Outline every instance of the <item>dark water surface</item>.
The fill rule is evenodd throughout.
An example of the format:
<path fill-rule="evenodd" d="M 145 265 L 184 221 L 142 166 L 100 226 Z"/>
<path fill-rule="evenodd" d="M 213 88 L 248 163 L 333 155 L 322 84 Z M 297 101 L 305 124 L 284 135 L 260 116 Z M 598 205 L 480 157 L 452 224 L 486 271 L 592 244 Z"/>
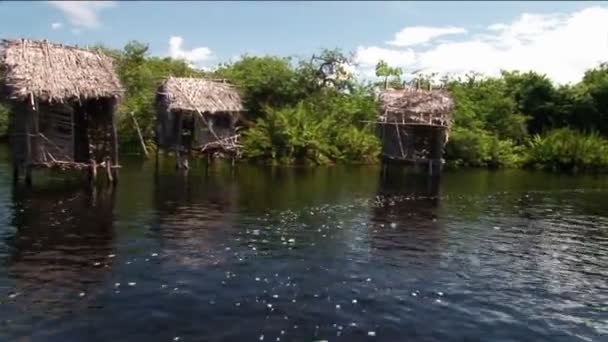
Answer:
<path fill-rule="evenodd" d="M 206 174 L 199 164 L 186 178 L 175 173 L 170 163 L 163 164 L 156 178 L 153 162 L 125 161 L 116 192 L 81 190 L 80 185 L 46 177 L 36 179 L 33 191 L 13 190 L 5 151 L 0 157 L 0 341 L 126 341 L 530 341 L 608 341 L 608 177 L 573 177 L 515 171 L 447 171 L 438 183 L 393 169 L 382 180 L 379 167 L 339 167 L 308 169 L 267 169 L 241 165 L 233 175 L 228 167 L 217 165 Z"/>

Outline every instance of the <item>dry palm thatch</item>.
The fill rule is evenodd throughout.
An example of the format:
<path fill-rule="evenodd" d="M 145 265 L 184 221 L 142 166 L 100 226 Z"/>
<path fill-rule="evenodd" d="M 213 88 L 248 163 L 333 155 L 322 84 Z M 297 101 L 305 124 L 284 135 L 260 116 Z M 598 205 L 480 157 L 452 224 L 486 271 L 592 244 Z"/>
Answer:
<path fill-rule="evenodd" d="M 231 85 L 227 83 L 205 79 L 195 78 L 183 78 L 169 77 L 161 86 L 157 94 L 164 97 L 166 106 L 169 111 L 199 112 L 212 114 L 221 113 L 234 113 L 244 111 L 241 98 L 236 89 Z"/>
<path fill-rule="evenodd" d="M 120 97 L 122 93 L 122 88 L 116 75 L 113 70 L 113 60 L 99 51 L 87 50 L 50 43 L 45 40 L 39 41 L 22 39 L 18 40 L 2 40 L 3 53 L 0 57 L 0 64 L 2 71 L 2 81 L 9 98 L 17 100 L 24 100 L 31 96 L 43 101 L 54 102 L 62 102 L 74 99 L 91 99 L 109 97 Z"/>
<path fill-rule="evenodd" d="M 381 92 L 379 97 L 381 108 L 380 122 L 393 122 L 407 124 L 417 124 L 450 127 L 452 122 L 452 112 L 454 105 L 453 97 L 446 91 L 442 90 L 430 90 L 412 89 L 409 88 L 405 89 L 387 89 Z"/>

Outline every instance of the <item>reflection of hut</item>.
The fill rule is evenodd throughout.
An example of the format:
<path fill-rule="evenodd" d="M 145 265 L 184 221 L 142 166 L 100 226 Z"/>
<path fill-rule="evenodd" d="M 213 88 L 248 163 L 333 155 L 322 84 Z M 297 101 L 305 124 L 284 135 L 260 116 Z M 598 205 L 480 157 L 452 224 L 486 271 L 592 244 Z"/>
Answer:
<path fill-rule="evenodd" d="M 452 97 L 446 91 L 438 91 L 414 89 L 386 89 L 380 95 L 381 112 L 377 122 L 377 131 L 382 143 L 382 156 L 385 161 L 395 161 L 408 163 L 416 165 L 428 165 L 430 174 L 439 169 L 442 164 L 443 149 L 447 139 L 449 129 L 451 125 L 451 114 L 454 104 Z"/>
<path fill-rule="evenodd" d="M 65 190 L 61 189 L 38 189 L 32 192 L 25 189 L 15 189 L 13 195 L 14 211 L 12 223 L 16 229 L 15 234 L 6 241 L 12 252 L 6 264 L 9 277 L 14 280 L 14 291 L 19 293 L 18 302 L 30 312 L 71 309 L 76 301 L 81 301 L 78 293 L 83 292 L 87 294 L 86 298 L 93 298 L 97 285 L 101 284 L 110 269 L 113 259 L 108 256 L 112 253 L 112 243 L 114 239 L 113 222 L 114 192 L 111 186 L 98 193 L 96 189 L 78 190 Z"/>
<path fill-rule="evenodd" d="M 156 98 L 158 113 L 157 143 L 160 148 L 172 149 L 181 154 L 188 153 L 193 150 L 211 155 L 216 152 L 227 153 L 233 155 L 237 152 L 238 145 L 235 125 L 240 113 L 244 110 L 239 93 L 229 84 L 222 81 L 217 81 L 195 78 L 180 78 L 170 77 L 160 86 Z M 178 160 L 178 166 L 187 168 L 187 164 L 183 164 Z"/>
<path fill-rule="evenodd" d="M 428 266 L 439 262 L 445 233 L 441 223 L 438 219 L 440 203 L 440 179 L 436 177 L 430 177 L 412 172 L 407 169 L 390 166 L 380 180 L 378 192 L 373 203 L 372 212 L 372 221 L 373 229 L 370 234 L 373 247 L 385 255 L 389 253 L 399 265 L 407 265 L 411 278 L 424 277 L 428 274 Z"/>
<path fill-rule="evenodd" d="M 158 214 L 158 233 L 161 240 L 164 255 L 172 256 L 170 259 L 184 266 L 195 267 L 207 266 L 222 261 L 225 257 L 224 245 L 234 233 L 236 216 L 237 184 L 227 179 L 224 183 L 214 176 L 206 177 L 182 177 L 174 175 L 159 175 L 155 182 L 154 201 L 156 210 Z"/>
<path fill-rule="evenodd" d="M 121 94 L 121 86 L 112 68 L 112 59 L 97 51 L 93 51 L 53 44 L 46 41 L 21 40 L 3 40 L 3 55 L 1 59 L 3 89 L 7 96 L 16 103 L 10 117 L 10 137 L 15 175 L 17 177 L 21 168 L 26 169 L 26 182 L 31 182 L 31 169 L 37 167 L 56 167 L 62 169 L 92 169 L 98 166 L 118 167 L 118 151 L 114 113 Z"/>

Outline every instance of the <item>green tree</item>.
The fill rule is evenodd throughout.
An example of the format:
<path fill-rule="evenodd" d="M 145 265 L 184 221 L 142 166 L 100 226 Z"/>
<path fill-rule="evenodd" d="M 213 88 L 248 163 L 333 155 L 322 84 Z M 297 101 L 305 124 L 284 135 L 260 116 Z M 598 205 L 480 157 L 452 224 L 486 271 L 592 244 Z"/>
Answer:
<path fill-rule="evenodd" d="M 397 67 L 392 67 L 387 64 L 384 60 L 380 60 L 376 66 L 376 77 L 383 77 L 383 85 L 385 89 L 389 86 L 389 78 L 394 77 L 392 84 L 401 84 L 400 78 L 402 74 L 402 70 Z"/>

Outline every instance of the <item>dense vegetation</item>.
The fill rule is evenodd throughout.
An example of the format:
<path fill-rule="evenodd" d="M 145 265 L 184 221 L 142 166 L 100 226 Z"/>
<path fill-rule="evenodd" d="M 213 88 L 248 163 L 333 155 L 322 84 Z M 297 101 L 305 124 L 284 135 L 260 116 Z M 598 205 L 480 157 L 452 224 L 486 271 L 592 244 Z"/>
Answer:
<path fill-rule="evenodd" d="M 374 88 L 402 85 L 403 71 L 380 61 L 376 69 L 377 83 L 360 83 L 347 71 L 348 58 L 338 50 L 325 50 L 308 60 L 298 60 L 269 56 L 244 56 L 236 62 L 220 65 L 214 72 L 197 70 L 185 62 L 168 58 L 149 56 L 147 45 L 132 41 L 120 51 L 97 46 L 117 59 L 117 72 L 127 92 L 120 109 L 119 133 L 122 151 L 131 152 L 139 148 L 132 122 L 127 113 L 135 113 L 149 145 L 153 146 L 155 119 L 154 97 L 157 86 L 167 76 L 202 76 L 227 79 L 236 85 L 242 92 L 248 112 L 242 123 L 243 156 L 249 159 L 285 163 L 371 162 L 377 160 L 380 146 L 371 126 L 364 122 L 374 118 L 377 111 Z M 450 90 L 455 99 L 454 126 L 450 134 L 445 157 L 451 165 L 481 167 L 535 167 L 552 169 L 608 171 L 608 63 L 587 71 L 579 83 L 572 85 L 555 85 L 546 76 L 531 72 L 504 71 L 499 77 L 485 77 L 473 73 L 461 78 L 442 78 L 442 86 Z M 5 130 L 9 107 L 0 103 L 0 130 Z M 431 78 L 421 75 L 409 81 L 425 87 Z"/>

